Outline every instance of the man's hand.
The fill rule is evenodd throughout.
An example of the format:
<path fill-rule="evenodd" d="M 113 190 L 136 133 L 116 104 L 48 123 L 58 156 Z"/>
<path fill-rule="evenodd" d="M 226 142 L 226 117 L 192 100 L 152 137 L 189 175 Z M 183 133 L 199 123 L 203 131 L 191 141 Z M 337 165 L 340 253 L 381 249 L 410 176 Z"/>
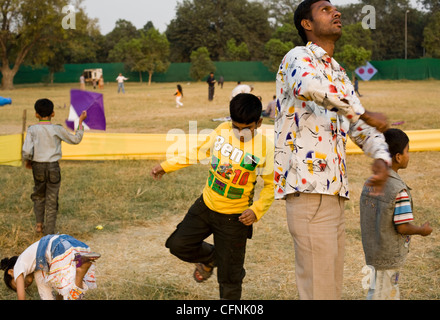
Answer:
<path fill-rule="evenodd" d="M 239 218 L 239 221 L 243 223 L 244 225 L 249 226 L 253 224 L 257 219 L 255 214 L 252 209 L 248 209 L 244 211 Z"/>
<path fill-rule="evenodd" d="M 161 164 L 159 164 L 152 168 L 151 172 L 151 176 L 152 176 L 154 180 L 160 180 L 165 173 L 166 173 L 160 165 Z"/>
<path fill-rule="evenodd" d="M 376 196 L 383 194 L 386 182 L 387 182 L 388 176 L 388 170 L 389 170 L 388 166 L 384 160 L 380 159 L 376 159 L 373 164 L 372 167 L 373 174 L 367 182 L 366 185 L 372 187 L 373 189 L 371 193 L 370 192 L 371 195 Z"/>
<path fill-rule="evenodd" d="M 389 127 L 387 120 L 387 118 L 383 113 L 379 113 L 375 112 L 365 111 L 365 113 L 359 118 L 362 120 L 367 124 L 372 127 L 375 127 L 378 131 L 382 132 L 382 133 L 386 131 Z"/>

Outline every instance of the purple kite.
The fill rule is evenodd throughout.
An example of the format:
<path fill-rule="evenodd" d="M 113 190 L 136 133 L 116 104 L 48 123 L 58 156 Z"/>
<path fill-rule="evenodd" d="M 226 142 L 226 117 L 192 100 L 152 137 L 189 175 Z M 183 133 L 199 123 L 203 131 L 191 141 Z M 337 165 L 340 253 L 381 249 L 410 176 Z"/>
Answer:
<path fill-rule="evenodd" d="M 79 122 L 79 117 L 83 110 L 87 111 L 87 119 L 83 122 L 84 130 L 106 130 L 106 122 L 104 110 L 103 95 L 99 93 L 92 92 L 80 90 L 72 89 L 71 92 L 71 103 L 69 115 L 68 119 L 66 120 L 66 124 L 70 129 L 74 130 L 78 126 Z"/>

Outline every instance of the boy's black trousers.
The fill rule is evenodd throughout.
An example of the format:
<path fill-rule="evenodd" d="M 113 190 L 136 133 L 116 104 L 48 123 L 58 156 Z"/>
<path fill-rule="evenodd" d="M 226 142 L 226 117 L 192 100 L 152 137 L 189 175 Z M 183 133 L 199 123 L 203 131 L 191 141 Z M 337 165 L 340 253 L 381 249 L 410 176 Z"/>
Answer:
<path fill-rule="evenodd" d="M 170 249 L 170 252 L 181 260 L 192 263 L 202 263 L 206 265 L 215 265 L 217 268 L 217 277 L 219 285 L 220 295 L 220 299 L 238 300 L 241 298 L 242 286 L 242 282 L 245 275 L 244 265 L 246 244 L 248 238 L 250 239 L 252 235 L 252 226 L 246 226 L 238 220 L 240 214 L 221 214 L 211 210 L 207 207 L 203 200 L 202 195 L 191 207 L 182 221 L 171 235 L 166 242 L 166 247 Z M 214 245 L 208 243 L 203 241 L 213 233 Z"/>
<path fill-rule="evenodd" d="M 34 212 L 36 219 L 36 223 L 44 223 L 44 234 L 55 234 L 56 223 L 58 211 L 58 199 L 61 180 L 61 176 L 59 164 L 58 162 L 32 162 L 32 167 L 34 182 L 34 189 L 31 198 L 34 204 Z"/>

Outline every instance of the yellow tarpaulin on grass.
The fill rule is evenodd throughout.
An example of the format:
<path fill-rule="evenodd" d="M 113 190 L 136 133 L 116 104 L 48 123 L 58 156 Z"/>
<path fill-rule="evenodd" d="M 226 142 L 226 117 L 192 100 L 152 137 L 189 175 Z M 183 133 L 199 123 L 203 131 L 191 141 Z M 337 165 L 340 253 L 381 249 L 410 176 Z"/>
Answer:
<path fill-rule="evenodd" d="M 0 165 L 21 166 L 22 163 L 21 158 L 22 136 L 21 134 L 17 134 L 13 135 L 0 136 Z"/>
<path fill-rule="evenodd" d="M 185 151 L 187 146 L 194 146 L 199 142 L 204 141 L 207 135 L 199 134 L 146 134 L 104 133 L 86 132 L 81 143 L 77 145 L 70 145 L 63 142 L 62 149 L 63 155 L 62 160 L 108 160 L 131 159 L 141 159 L 158 160 L 165 159 L 168 155 L 176 155 Z M 21 166 L 21 134 L 14 135 L 0 136 L 0 165 Z M 410 139 L 410 151 L 440 151 L 440 130 L 423 130 L 419 131 L 406 131 Z M 347 154 L 360 154 L 362 152 L 350 139 L 347 144 Z M 261 130 L 271 139 L 273 139 L 273 126 L 264 126 Z"/>

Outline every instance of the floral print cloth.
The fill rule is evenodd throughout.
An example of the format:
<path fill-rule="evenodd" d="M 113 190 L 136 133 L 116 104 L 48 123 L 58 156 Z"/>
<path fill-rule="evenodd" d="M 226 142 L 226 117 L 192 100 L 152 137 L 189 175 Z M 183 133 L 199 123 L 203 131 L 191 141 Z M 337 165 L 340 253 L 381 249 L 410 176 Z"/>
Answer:
<path fill-rule="evenodd" d="M 365 112 L 344 69 L 323 49 L 310 41 L 306 46 L 295 47 L 283 59 L 278 72 L 276 84 L 277 100 L 277 109 L 275 123 L 275 148 L 274 161 L 275 199 L 283 199 L 287 194 L 299 192 L 338 195 L 349 199 L 346 158 L 346 143 L 349 136 L 369 157 L 385 160 L 390 165 L 391 160 L 384 137 L 379 131 L 360 120 L 360 116 Z"/>

